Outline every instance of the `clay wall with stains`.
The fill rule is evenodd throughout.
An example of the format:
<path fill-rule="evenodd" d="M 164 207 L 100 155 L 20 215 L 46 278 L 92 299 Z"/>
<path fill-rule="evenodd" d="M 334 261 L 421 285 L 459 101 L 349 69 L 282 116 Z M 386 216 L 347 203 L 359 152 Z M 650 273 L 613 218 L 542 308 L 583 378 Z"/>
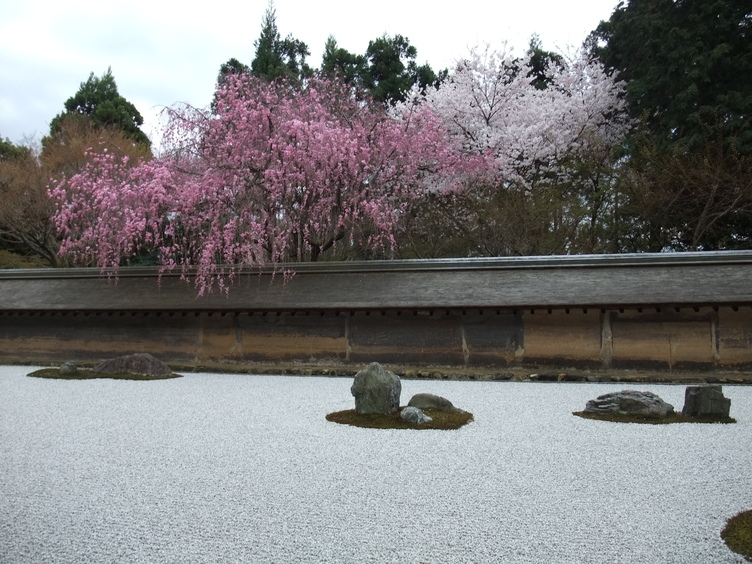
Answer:
<path fill-rule="evenodd" d="M 359 262 L 299 264 L 291 277 L 267 268 L 237 272 L 229 292 L 217 291 L 198 296 L 187 272 L 187 282 L 177 273 L 159 274 L 155 268 L 122 269 L 116 278 L 103 277 L 97 269 L 51 269 L 35 271 L 0 271 L 0 363 L 48 364 L 66 361 L 95 362 L 127 353 L 148 352 L 168 362 L 186 366 L 235 366 L 257 363 L 329 363 L 355 366 L 373 361 L 396 364 L 503 367 L 540 365 L 591 368 L 645 368 L 663 370 L 749 369 L 752 364 L 752 251 L 731 252 Z"/>
<path fill-rule="evenodd" d="M 643 310 L 552 310 L 542 309 L 508 312 L 493 310 L 447 311 L 413 311 L 292 314 L 288 312 L 257 314 L 122 314 L 0 314 L 0 363 L 53 364 L 68 360 L 91 363 L 134 352 L 148 352 L 167 362 L 186 366 L 290 363 L 363 364 L 373 361 L 397 364 L 500 367 L 537 365 L 588 368 L 635 368 L 665 370 L 751 369 L 752 365 L 752 308 L 715 308 Z"/>

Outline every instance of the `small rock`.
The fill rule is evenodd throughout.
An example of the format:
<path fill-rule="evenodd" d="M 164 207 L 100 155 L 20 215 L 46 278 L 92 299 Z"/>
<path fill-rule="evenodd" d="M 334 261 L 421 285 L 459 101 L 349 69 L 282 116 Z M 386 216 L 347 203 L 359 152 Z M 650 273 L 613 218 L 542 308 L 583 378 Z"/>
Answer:
<path fill-rule="evenodd" d="M 658 396 L 650 392 L 643 392 L 631 390 L 622 390 L 624 391 L 610 393 L 599 396 L 596 400 L 588 400 L 584 412 L 605 413 L 628 413 L 640 415 L 657 416 L 665 416 L 674 412 L 673 406 L 665 402 Z"/>
<path fill-rule="evenodd" d="M 420 409 L 416 407 L 412 406 L 408 406 L 403 409 L 400 413 L 400 418 L 406 421 L 416 424 L 420 424 L 432 421 L 432 418 L 428 416 Z"/>
<path fill-rule="evenodd" d="M 682 411 L 683 415 L 695 417 L 729 417 L 731 399 L 724 397 L 721 385 L 707 385 L 705 386 L 688 386 L 685 391 L 685 402 Z"/>

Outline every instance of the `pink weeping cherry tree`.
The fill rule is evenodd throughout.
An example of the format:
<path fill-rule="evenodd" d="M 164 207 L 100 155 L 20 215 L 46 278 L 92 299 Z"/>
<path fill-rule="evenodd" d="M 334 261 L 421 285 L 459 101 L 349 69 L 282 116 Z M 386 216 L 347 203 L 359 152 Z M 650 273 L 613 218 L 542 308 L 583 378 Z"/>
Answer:
<path fill-rule="evenodd" d="M 185 106 L 169 108 L 162 155 L 148 162 L 132 163 L 105 153 L 95 157 L 84 171 L 51 187 L 50 192 L 56 207 L 54 219 L 62 239 L 61 253 L 77 264 L 95 265 L 112 274 L 133 255 L 144 250 L 156 253 L 163 270 L 195 271 L 199 294 L 218 288 L 226 291 L 233 276 L 243 267 L 319 260 L 336 247 L 355 244 L 381 250 L 393 244 L 393 230 L 406 206 L 425 190 L 449 189 L 471 170 L 479 174 L 485 161 L 461 158 L 442 121 L 428 106 L 406 106 L 388 115 L 381 106 L 360 100 L 346 87 L 335 81 L 311 80 L 302 91 L 282 82 L 266 83 L 248 75 L 229 76 L 218 89 L 212 111 Z"/>

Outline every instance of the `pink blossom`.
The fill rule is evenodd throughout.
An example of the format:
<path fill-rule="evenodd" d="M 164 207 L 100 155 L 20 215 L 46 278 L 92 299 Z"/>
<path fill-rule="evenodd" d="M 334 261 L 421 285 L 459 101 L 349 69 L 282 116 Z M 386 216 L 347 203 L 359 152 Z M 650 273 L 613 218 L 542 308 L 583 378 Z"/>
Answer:
<path fill-rule="evenodd" d="M 163 270 L 181 269 L 185 275 L 194 268 L 199 294 L 217 288 L 226 291 L 239 268 L 316 259 L 337 246 L 357 242 L 373 249 L 393 245 L 393 231 L 406 204 L 427 189 L 446 189 L 459 182 L 478 164 L 461 152 L 448 133 L 444 122 L 429 106 L 404 107 L 388 115 L 379 106 L 357 100 L 348 89 L 336 82 L 313 80 L 300 92 L 281 82 L 267 84 L 249 76 L 228 77 L 217 91 L 214 112 L 181 105 L 169 109 L 162 156 L 147 163 L 128 163 L 107 155 L 98 156 L 83 172 L 53 187 L 51 193 L 57 207 L 55 221 L 63 240 L 61 252 L 80 264 L 94 264 L 112 273 L 133 254 L 156 250 Z"/>

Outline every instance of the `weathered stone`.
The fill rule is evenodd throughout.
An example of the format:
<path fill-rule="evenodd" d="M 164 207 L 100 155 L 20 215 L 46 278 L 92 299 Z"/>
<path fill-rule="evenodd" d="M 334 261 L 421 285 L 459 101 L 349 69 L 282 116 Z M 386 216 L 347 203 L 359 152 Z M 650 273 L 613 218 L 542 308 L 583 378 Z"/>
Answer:
<path fill-rule="evenodd" d="M 59 366 L 59 374 L 62 376 L 69 376 L 74 375 L 78 373 L 78 367 L 76 363 L 72 361 L 67 361 Z"/>
<path fill-rule="evenodd" d="M 428 416 L 420 409 L 416 407 L 412 406 L 408 406 L 403 409 L 400 413 L 400 418 L 404 420 L 412 423 L 419 424 L 432 421 L 432 418 Z"/>
<path fill-rule="evenodd" d="M 631 390 L 622 390 L 624 391 L 610 393 L 599 396 L 594 400 L 589 400 L 586 405 L 585 412 L 606 413 L 627 413 L 640 415 L 657 416 L 665 416 L 674 412 L 673 406 L 665 402 L 658 396 L 650 392 L 643 392 Z"/>
<path fill-rule="evenodd" d="M 430 408 L 445 411 L 457 411 L 457 409 L 448 399 L 429 393 L 418 393 L 413 396 L 408 403 L 408 405 L 422 409 Z"/>
<path fill-rule="evenodd" d="M 172 370 L 164 363 L 147 353 L 139 353 L 118 357 L 106 361 L 91 369 L 95 372 L 109 374 L 124 372 L 134 374 L 154 376 L 168 376 L 173 374 Z"/>
<path fill-rule="evenodd" d="M 731 399 L 724 397 L 721 385 L 707 385 L 705 386 L 688 386 L 685 391 L 685 402 L 682 411 L 683 415 L 695 417 L 729 417 Z"/>
<path fill-rule="evenodd" d="M 357 413 L 380 413 L 387 414 L 395 412 L 399 409 L 399 405 L 401 390 L 401 382 L 398 376 L 391 372 L 386 370 L 378 363 L 374 362 L 356 374 L 351 388 L 351 392 L 355 399 L 355 408 Z"/>

